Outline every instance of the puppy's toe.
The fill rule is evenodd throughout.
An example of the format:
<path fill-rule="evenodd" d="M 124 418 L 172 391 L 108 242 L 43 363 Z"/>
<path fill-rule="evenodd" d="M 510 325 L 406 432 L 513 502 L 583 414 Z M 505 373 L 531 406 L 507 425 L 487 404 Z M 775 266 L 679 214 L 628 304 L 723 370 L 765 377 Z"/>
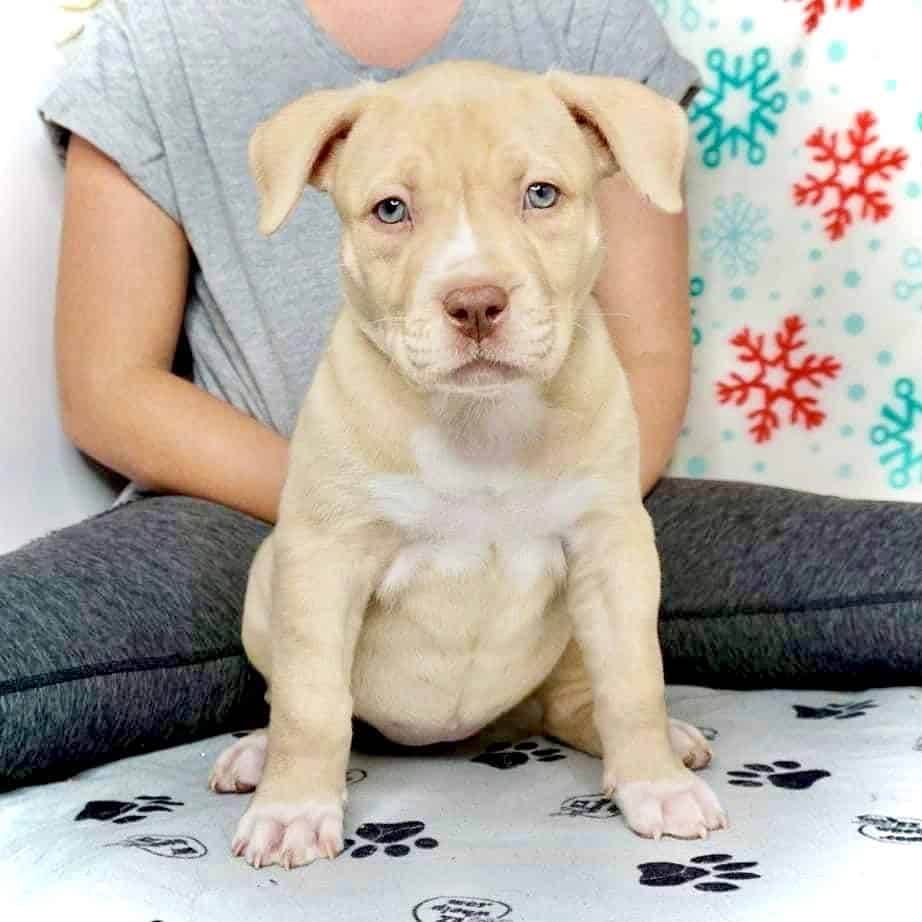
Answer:
<path fill-rule="evenodd" d="M 237 857 L 242 857 L 256 869 L 278 863 L 287 870 L 309 864 L 319 858 L 335 858 L 343 849 L 341 804 L 334 802 L 324 803 L 309 801 L 302 804 L 258 803 L 254 802 L 239 822 L 232 846 L 232 853 Z"/>
<path fill-rule="evenodd" d="M 209 780 L 209 788 L 218 793 L 248 793 L 255 789 L 262 777 L 266 756 L 267 736 L 265 731 L 257 731 L 237 740 L 220 755 L 213 768 Z"/>
<path fill-rule="evenodd" d="M 668 729 L 672 749 L 687 767 L 694 770 L 698 770 L 706 767 L 710 764 L 713 753 L 708 742 L 697 727 L 676 719 L 670 719 Z"/>

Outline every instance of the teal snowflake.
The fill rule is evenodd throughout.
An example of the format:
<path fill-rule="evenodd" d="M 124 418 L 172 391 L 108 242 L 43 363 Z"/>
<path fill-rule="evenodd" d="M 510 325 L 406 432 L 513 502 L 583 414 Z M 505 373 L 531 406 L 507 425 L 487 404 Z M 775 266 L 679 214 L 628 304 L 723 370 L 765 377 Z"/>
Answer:
<path fill-rule="evenodd" d="M 716 257 L 720 262 L 725 273 L 731 279 L 743 272 L 748 275 L 754 275 L 759 266 L 760 248 L 773 239 L 773 232 L 765 225 L 766 211 L 756 207 L 740 193 L 736 193 L 729 202 L 723 195 L 715 200 L 715 217 L 711 224 L 700 231 L 700 239 L 709 246 L 703 250 L 703 257 L 710 262 Z"/>
<path fill-rule="evenodd" d="M 705 287 L 705 280 L 699 276 L 695 276 L 690 279 L 689 294 L 691 298 L 698 298 L 704 293 Z M 691 334 L 693 347 L 699 345 L 702 340 L 702 333 L 699 325 L 693 322 Z M 691 312 L 692 319 L 695 318 L 698 312 L 692 301 Z"/>
<path fill-rule="evenodd" d="M 688 32 L 695 32 L 699 27 L 703 19 L 703 15 L 694 0 L 680 0 L 672 0 L 672 4 L 667 0 L 654 0 L 654 5 L 661 18 L 666 19 L 670 14 L 671 9 L 674 3 L 681 27 Z"/>
<path fill-rule="evenodd" d="M 771 69 L 771 52 L 767 47 L 755 49 L 748 62 L 742 54 L 735 57 L 732 66 L 728 66 L 727 53 L 717 47 L 708 52 L 706 61 L 715 78 L 714 84 L 703 87 L 691 106 L 691 123 L 702 122 L 703 126 L 695 138 L 704 145 L 703 160 L 706 167 L 715 168 L 720 165 L 725 149 L 734 160 L 742 147 L 746 147 L 749 164 L 761 165 L 767 158 L 767 147 L 760 139 L 761 135 L 777 134 L 777 117 L 787 108 L 787 94 L 774 87 L 780 79 L 779 71 Z"/>
<path fill-rule="evenodd" d="M 922 485 L 922 446 L 917 446 L 912 437 L 918 420 L 922 418 L 922 403 L 916 396 L 915 382 L 908 378 L 900 378 L 894 383 L 893 393 L 898 402 L 896 406 L 884 405 L 879 413 L 885 423 L 874 426 L 870 432 L 871 443 L 877 447 L 890 449 L 879 457 L 880 464 L 885 467 L 892 465 L 888 480 L 891 487 L 898 489 L 906 488 L 911 483 L 913 468 L 916 468 L 918 483 Z"/>
<path fill-rule="evenodd" d="M 918 307 L 922 311 L 922 274 L 898 280 L 894 286 L 894 292 L 897 298 L 903 301 L 913 301 L 918 298 Z M 902 258 L 902 264 L 909 273 L 922 273 L 922 248 L 910 247 L 904 251 Z"/>

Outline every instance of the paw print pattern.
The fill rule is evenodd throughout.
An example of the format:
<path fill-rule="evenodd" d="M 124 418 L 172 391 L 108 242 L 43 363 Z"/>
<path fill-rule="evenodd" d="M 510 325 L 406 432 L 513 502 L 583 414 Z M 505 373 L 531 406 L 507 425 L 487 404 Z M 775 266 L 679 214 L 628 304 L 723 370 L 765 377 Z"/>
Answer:
<path fill-rule="evenodd" d="M 801 770 L 801 764 L 795 761 L 775 761 L 770 765 L 758 763 L 746 763 L 743 770 L 734 770 L 727 773 L 733 779 L 728 784 L 745 787 L 763 787 L 766 781 L 779 788 L 797 790 L 810 788 L 816 781 L 830 776 L 830 772 L 823 770 Z"/>
<path fill-rule="evenodd" d="M 696 880 L 700 882 L 694 884 L 694 888 L 701 891 L 720 892 L 731 891 L 739 889 L 738 885 L 729 881 L 756 879 L 762 876 L 747 870 L 757 866 L 758 862 L 733 862 L 730 854 L 711 854 L 692 858 L 690 865 L 683 865 L 670 862 L 652 862 L 638 865 L 641 875 L 639 883 L 648 886 L 679 886 Z M 701 879 L 709 876 L 716 878 L 706 881 Z"/>
<path fill-rule="evenodd" d="M 547 762 L 552 762 L 567 758 L 560 749 L 552 747 L 539 748 L 539 744 L 531 741 L 527 741 L 510 746 L 506 741 L 492 744 L 481 754 L 470 760 L 474 762 L 488 765 L 501 770 L 507 770 L 521 766 L 530 761 Z"/>
<path fill-rule="evenodd" d="M 841 703 L 831 703 L 823 707 L 817 708 L 800 705 L 792 705 L 798 718 L 805 719 L 823 719 L 832 718 L 840 720 L 864 716 L 867 711 L 878 706 L 873 700 L 866 700 L 861 702 Z"/>
<path fill-rule="evenodd" d="M 368 858 L 383 848 L 384 853 L 392 857 L 404 857 L 413 850 L 405 843 L 425 830 L 425 824 L 421 821 L 404 821 L 395 823 L 364 823 L 356 829 L 356 835 L 368 843 L 355 848 L 350 854 L 354 858 Z M 429 850 L 438 847 L 439 843 L 436 839 L 428 837 L 415 838 L 412 843 L 417 849 Z M 344 853 L 356 844 L 356 839 L 346 838 L 344 842 Z"/>
<path fill-rule="evenodd" d="M 175 807 L 184 805 L 183 802 L 176 801 L 167 796 L 151 796 L 141 795 L 132 802 L 111 801 L 105 800 L 88 802 L 74 819 L 78 821 L 91 819 L 103 822 L 111 821 L 115 824 L 125 824 L 139 822 L 145 819 L 151 814 L 161 812 L 172 812 Z"/>
<path fill-rule="evenodd" d="M 922 843 L 922 820 L 914 818 L 898 817 L 865 814 L 859 816 L 856 820 L 859 824 L 859 833 L 866 837 L 880 842 L 897 843 Z"/>

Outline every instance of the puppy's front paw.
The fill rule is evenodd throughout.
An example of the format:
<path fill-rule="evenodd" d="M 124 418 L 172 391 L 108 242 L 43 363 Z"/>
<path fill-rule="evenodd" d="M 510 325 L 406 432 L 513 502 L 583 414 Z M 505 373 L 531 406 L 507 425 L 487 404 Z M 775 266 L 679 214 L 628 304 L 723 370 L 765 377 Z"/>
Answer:
<path fill-rule="evenodd" d="M 728 827 L 728 821 L 715 795 L 706 782 L 686 770 L 678 781 L 635 781 L 618 786 L 611 797 L 621 811 L 628 826 L 641 836 L 658 839 L 664 834 L 682 838 L 707 838 L 709 831 Z"/>
<path fill-rule="evenodd" d="M 343 808 L 341 800 L 307 800 L 298 803 L 262 802 L 257 796 L 239 822 L 232 846 L 233 856 L 242 857 L 256 869 L 278 863 L 287 870 L 310 863 L 321 857 L 333 859 L 343 850 Z"/>

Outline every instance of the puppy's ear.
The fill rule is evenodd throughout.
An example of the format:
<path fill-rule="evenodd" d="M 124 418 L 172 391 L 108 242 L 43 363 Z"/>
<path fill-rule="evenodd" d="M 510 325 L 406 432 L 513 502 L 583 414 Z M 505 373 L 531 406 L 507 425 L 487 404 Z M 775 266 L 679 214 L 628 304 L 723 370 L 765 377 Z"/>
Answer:
<path fill-rule="evenodd" d="M 259 231 L 266 236 L 272 234 L 281 226 L 296 206 L 307 184 L 327 191 L 332 181 L 339 149 L 362 110 L 372 90 L 369 85 L 363 84 L 357 87 L 339 90 L 323 90 L 308 94 L 291 103 L 256 128 L 249 142 L 249 163 L 261 200 Z"/>
<path fill-rule="evenodd" d="M 638 191 L 664 212 L 677 213 L 682 210 L 682 174 L 687 151 L 689 130 L 686 113 L 678 104 L 638 82 L 621 78 L 581 75 L 560 71 L 551 71 L 545 76 L 553 92 L 562 100 L 586 136 L 596 157 L 600 178 L 621 170 Z"/>

